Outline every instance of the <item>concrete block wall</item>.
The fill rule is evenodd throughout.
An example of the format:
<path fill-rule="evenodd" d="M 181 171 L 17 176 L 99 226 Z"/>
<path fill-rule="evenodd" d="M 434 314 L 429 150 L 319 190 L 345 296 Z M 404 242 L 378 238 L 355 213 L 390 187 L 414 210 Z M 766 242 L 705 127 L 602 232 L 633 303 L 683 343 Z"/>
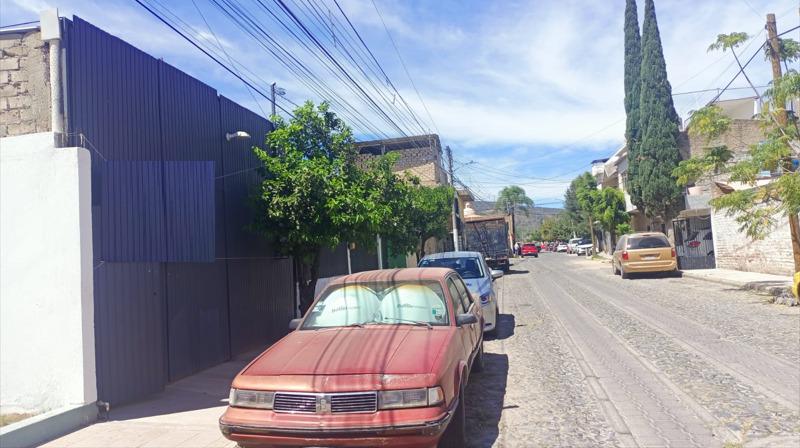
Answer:
<path fill-rule="evenodd" d="M 39 30 L 11 33 L 0 33 L 0 137 L 4 137 L 51 131 L 50 119 L 51 115 L 49 68 L 49 46 L 41 40 Z"/>
<path fill-rule="evenodd" d="M 768 235 L 764 240 L 752 240 L 744 233 L 739 231 L 739 224 L 735 222 L 735 217 L 727 217 L 724 211 L 712 211 L 711 215 L 714 246 L 717 267 L 721 268 L 789 276 L 793 274 L 794 270 L 792 247 L 788 219 L 783 216 L 777 217 L 779 223 Z"/>

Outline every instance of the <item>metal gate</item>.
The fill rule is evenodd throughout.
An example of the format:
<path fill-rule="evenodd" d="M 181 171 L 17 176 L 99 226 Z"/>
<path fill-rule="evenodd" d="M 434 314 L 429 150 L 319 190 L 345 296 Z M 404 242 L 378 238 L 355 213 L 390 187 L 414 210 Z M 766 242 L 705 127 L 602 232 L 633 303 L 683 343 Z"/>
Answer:
<path fill-rule="evenodd" d="M 699 269 L 712 269 L 716 267 L 712 228 L 710 215 L 679 218 L 674 220 L 673 225 L 676 252 L 679 268 L 684 270 Z"/>

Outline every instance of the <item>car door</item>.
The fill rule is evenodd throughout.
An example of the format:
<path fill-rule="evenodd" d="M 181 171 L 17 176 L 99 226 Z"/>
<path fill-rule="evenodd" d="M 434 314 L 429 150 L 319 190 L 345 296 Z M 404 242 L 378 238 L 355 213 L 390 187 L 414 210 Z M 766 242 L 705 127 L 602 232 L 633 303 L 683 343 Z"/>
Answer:
<path fill-rule="evenodd" d="M 454 313 L 454 322 L 458 315 L 466 313 L 466 308 L 465 308 L 462 300 L 461 293 L 456 285 L 455 276 L 450 276 L 447 280 L 447 286 L 451 297 Z M 457 327 L 457 338 L 461 346 L 461 355 L 465 360 L 468 359 L 472 351 L 472 340 L 468 325 Z M 461 282 L 460 278 L 457 279 Z"/>
<path fill-rule="evenodd" d="M 479 300 L 476 300 L 466 287 L 462 279 L 457 277 L 454 280 L 456 287 L 461 295 L 463 306 L 467 313 L 470 313 L 475 315 L 478 321 L 478 323 L 466 325 L 469 336 L 470 346 L 474 348 L 476 347 L 482 335 L 483 326 L 482 309 Z"/>

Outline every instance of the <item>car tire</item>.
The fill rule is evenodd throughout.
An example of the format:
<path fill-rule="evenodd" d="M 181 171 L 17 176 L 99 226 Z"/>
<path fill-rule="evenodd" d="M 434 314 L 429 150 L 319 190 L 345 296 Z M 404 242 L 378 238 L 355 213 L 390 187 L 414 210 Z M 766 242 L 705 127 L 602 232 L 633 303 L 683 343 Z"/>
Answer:
<path fill-rule="evenodd" d="M 465 396 L 463 382 L 458 397 L 458 403 L 454 413 L 438 445 L 441 448 L 463 448 L 466 444 L 466 437 L 465 404 L 464 400 Z"/>
<path fill-rule="evenodd" d="M 483 340 L 481 343 L 472 365 L 472 372 L 477 373 L 481 373 L 484 369 L 484 362 L 483 355 L 484 351 Z"/>

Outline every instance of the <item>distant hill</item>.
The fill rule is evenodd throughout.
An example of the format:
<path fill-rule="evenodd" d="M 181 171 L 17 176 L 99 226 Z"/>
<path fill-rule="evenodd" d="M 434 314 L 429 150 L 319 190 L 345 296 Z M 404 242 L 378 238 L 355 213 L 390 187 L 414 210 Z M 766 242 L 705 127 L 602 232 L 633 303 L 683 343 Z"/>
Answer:
<path fill-rule="evenodd" d="M 517 211 L 515 218 L 517 229 L 517 236 L 522 239 L 532 231 L 539 228 L 543 220 L 548 217 L 557 215 L 565 210 L 559 208 L 535 207 L 529 210 L 528 217 L 522 211 Z M 491 201 L 475 201 L 472 208 L 479 214 L 492 214 L 495 210 L 495 202 Z"/>

